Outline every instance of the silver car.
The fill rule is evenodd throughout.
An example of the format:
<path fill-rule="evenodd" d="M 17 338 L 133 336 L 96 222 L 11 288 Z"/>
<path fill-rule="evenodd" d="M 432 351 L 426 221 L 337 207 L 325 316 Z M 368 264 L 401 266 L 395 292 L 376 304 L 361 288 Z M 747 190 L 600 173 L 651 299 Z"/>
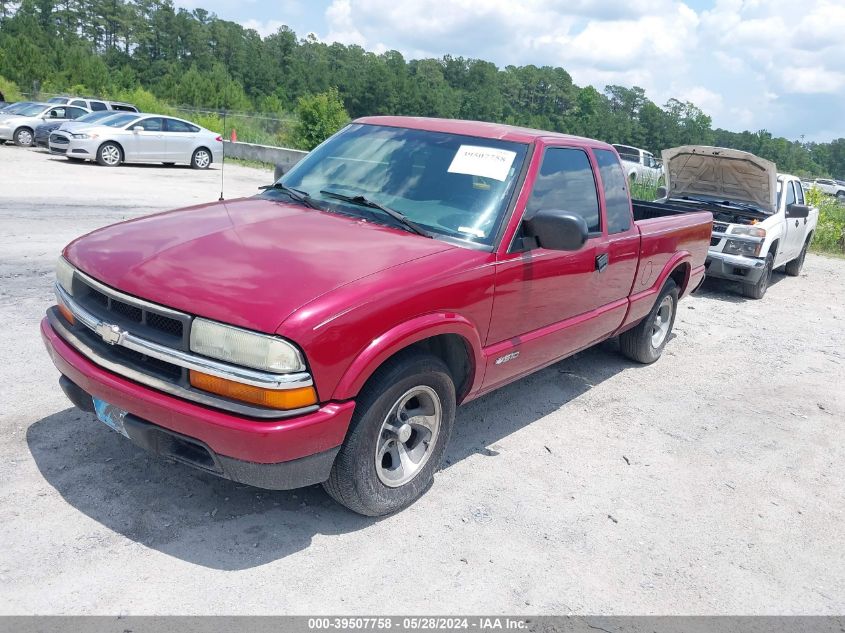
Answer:
<path fill-rule="evenodd" d="M 34 145 L 34 131 L 37 126 L 45 122 L 51 121 L 55 122 L 68 121 L 78 118 L 88 113 L 87 109 L 75 106 L 50 104 L 46 103 L 33 103 L 15 111 L 13 114 L 3 113 L 0 117 L 0 143 L 13 140 L 16 145 L 28 147 Z"/>
<path fill-rule="evenodd" d="M 160 115 L 122 113 L 102 120 L 93 125 L 66 130 L 60 129 L 50 134 L 49 147 L 51 152 L 66 155 L 69 159 L 82 160 L 94 160 L 104 166 L 117 166 L 123 163 L 141 163 L 188 164 L 197 169 L 205 169 L 222 158 L 222 136 L 184 120 Z"/>

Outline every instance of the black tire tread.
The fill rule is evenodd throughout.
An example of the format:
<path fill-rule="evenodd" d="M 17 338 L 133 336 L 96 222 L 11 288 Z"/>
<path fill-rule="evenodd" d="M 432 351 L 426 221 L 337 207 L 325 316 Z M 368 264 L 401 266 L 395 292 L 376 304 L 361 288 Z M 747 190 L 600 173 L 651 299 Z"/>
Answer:
<path fill-rule="evenodd" d="M 757 300 L 762 299 L 765 295 L 770 284 L 771 272 L 764 272 L 764 277 L 768 279 L 765 286 L 761 286 L 760 282 L 753 284 L 742 284 L 741 287 L 742 294 L 747 297 Z M 771 251 L 767 256 L 767 267 L 773 270 L 774 260 L 774 255 Z"/>
<path fill-rule="evenodd" d="M 677 313 L 678 295 L 677 285 L 671 277 L 665 283 L 659 294 L 651 311 L 637 326 L 621 334 L 619 338 L 620 350 L 626 357 L 639 363 L 648 364 L 655 362 L 659 358 L 671 332 L 671 327 L 659 351 L 655 356 L 651 345 L 650 334 L 651 324 L 662 300 L 668 294 L 675 292 L 675 308 L 672 318 L 674 326 L 674 319 Z"/>
<path fill-rule="evenodd" d="M 438 357 L 413 349 L 401 351 L 388 361 L 373 374 L 358 394 L 355 411 L 344 443 L 336 459 L 328 479 L 322 485 L 326 492 L 337 502 L 355 512 L 367 516 L 380 516 L 385 513 L 375 510 L 366 504 L 354 486 L 354 459 L 345 451 L 351 439 L 360 430 L 362 421 L 372 406 L 384 391 L 400 379 L 410 366 L 419 369 L 420 373 L 428 371 L 440 372 L 451 378 L 448 368 Z M 449 441 L 447 435 L 443 441 Z"/>
<path fill-rule="evenodd" d="M 786 275 L 794 277 L 799 276 L 803 266 L 805 256 L 809 246 L 810 238 L 808 237 L 798 257 L 790 261 L 785 265 L 784 270 Z"/>

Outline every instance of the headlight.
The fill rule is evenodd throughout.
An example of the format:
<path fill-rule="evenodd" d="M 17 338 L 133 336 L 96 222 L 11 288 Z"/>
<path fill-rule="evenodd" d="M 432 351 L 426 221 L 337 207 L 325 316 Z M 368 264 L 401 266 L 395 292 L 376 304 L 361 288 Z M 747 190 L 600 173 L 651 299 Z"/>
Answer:
<path fill-rule="evenodd" d="M 56 263 L 56 267 L 55 269 L 57 281 L 62 288 L 70 294 L 73 295 L 73 281 L 74 269 L 63 257 L 59 257 Z"/>
<path fill-rule="evenodd" d="M 299 351 L 291 344 L 279 338 L 252 332 L 239 328 L 198 318 L 193 321 L 190 338 L 190 347 L 192 351 L 209 357 L 239 365 L 261 370 L 278 373 L 291 373 L 305 370 L 305 364 Z"/>
<path fill-rule="evenodd" d="M 755 257 L 759 255 L 759 251 L 762 243 L 750 242 L 728 239 L 724 247 L 723 252 L 729 254 Z"/>
<path fill-rule="evenodd" d="M 95 134 L 90 135 L 86 133 L 72 133 L 71 136 L 75 139 L 94 139 L 98 138 L 99 135 Z"/>
<path fill-rule="evenodd" d="M 731 234 L 765 238 L 766 234 L 766 230 L 760 227 L 740 225 L 732 227 L 730 231 Z"/>

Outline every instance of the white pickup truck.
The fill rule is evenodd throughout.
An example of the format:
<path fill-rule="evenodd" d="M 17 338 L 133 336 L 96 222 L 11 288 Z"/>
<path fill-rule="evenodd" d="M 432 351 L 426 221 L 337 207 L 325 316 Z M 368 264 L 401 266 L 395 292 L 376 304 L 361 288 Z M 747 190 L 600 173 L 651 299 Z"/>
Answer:
<path fill-rule="evenodd" d="M 812 186 L 819 189 L 822 193 L 836 197 L 840 201 L 845 201 L 845 185 L 837 181 L 830 179 L 816 179 L 812 184 Z"/>
<path fill-rule="evenodd" d="M 613 146 L 619 154 L 623 167 L 630 182 L 641 182 L 656 185 L 663 174 L 663 169 L 659 162 L 654 157 L 652 153 L 642 149 L 630 146 L 617 144 Z"/>
<path fill-rule="evenodd" d="M 666 200 L 710 210 L 714 216 L 713 232 L 706 262 L 706 276 L 740 281 L 744 296 L 759 299 L 765 295 L 774 269 L 783 266 L 787 275 L 797 276 L 800 272 L 818 220 L 818 209 L 806 204 L 800 178 L 777 173 L 775 164 L 749 153 L 731 149 L 705 146 L 684 146 L 662 151 L 666 180 Z"/>

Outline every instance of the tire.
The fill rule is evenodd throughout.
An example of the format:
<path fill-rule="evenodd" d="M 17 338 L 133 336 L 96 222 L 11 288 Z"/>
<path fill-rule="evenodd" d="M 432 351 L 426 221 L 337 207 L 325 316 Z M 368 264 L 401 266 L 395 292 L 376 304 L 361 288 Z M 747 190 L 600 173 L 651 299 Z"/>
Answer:
<path fill-rule="evenodd" d="M 808 237 L 798 257 L 788 262 L 784 267 L 785 273 L 789 276 L 795 277 L 799 275 L 803 267 L 804 262 L 808 249 L 810 241 L 810 238 Z"/>
<path fill-rule="evenodd" d="M 207 169 L 212 163 L 213 158 L 210 150 L 204 147 L 200 147 L 193 152 L 190 165 L 194 169 L 201 169 L 199 170 Z"/>
<path fill-rule="evenodd" d="M 758 282 L 754 284 L 743 284 L 741 287 L 744 296 L 758 300 L 763 298 L 769 286 L 773 271 L 773 265 L 774 257 L 771 251 L 767 256 L 763 274 Z"/>
<path fill-rule="evenodd" d="M 102 166 L 111 167 L 118 167 L 123 161 L 123 152 L 120 146 L 113 142 L 105 142 L 97 149 L 97 163 Z"/>
<path fill-rule="evenodd" d="M 14 132 L 14 142 L 17 146 L 26 147 L 31 147 L 34 143 L 34 135 L 32 130 L 23 126 Z"/>
<path fill-rule="evenodd" d="M 337 456 L 329 478 L 322 486 L 331 497 L 354 512 L 367 516 L 381 516 L 393 513 L 410 505 L 426 491 L 439 467 L 452 430 L 455 414 L 455 387 L 447 367 L 439 358 L 410 350 L 399 354 L 377 370 L 360 392 L 347 436 Z M 399 418 L 397 414 L 415 409 L 424 411 L 428 416 L 422 425 L 421 417 Z M 419 424 L 402 423 L 399 419 L 420 420 Z M 389 421 L 400 423 L 392 429 L 384 428 Z M 419 459 L 412 459 L 415 451 Z M 402 446 L 404 455 L 399 455 Z"/>
<path fill-rule="evenodd" d="M 670 278 L 665 283 L 650 313 L 635 327 L 625 332 L 620 335 L 620 348 L 623 354 L 630 359 L 640 363 L 647 364 L 655 362 L 661 355 L 670 337 L 677 311 L 679 296 L 679 291 L 674 280 Z"/>

